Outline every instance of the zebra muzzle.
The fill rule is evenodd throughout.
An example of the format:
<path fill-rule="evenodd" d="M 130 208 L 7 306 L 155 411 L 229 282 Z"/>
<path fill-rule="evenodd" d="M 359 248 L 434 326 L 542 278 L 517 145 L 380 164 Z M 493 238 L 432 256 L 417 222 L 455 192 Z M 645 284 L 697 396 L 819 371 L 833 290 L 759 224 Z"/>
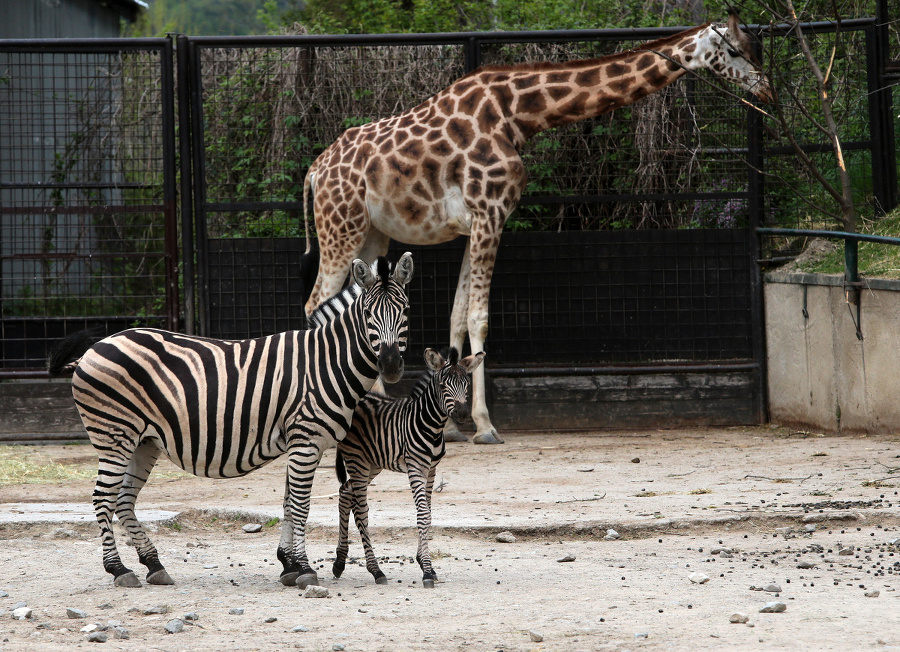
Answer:
<path fill-rule="evenodd" d="M 452 410 L 450 416 L 455 422 L 460 423 L 467 420 L 470 416 L 471 412 L 468 402 L 457 401 L 454 405 Z"/>
<path fill-rule="evenodd" d="M 385 383 L 396 383 L 402 378 L 404 371 L 404 363 L 398 344 L 394 344 L 389 346 L 383 346 L 379 354 L 377 366 L 379 373 Z"/>

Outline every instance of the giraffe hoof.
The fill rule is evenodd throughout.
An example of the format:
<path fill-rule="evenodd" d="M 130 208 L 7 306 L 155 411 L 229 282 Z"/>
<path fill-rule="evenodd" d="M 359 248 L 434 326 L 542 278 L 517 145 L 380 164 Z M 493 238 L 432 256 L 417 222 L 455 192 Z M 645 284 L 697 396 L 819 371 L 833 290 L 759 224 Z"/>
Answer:
<path fill-rule="evenodd" d="M 476 435 L 472 440 L 474 444 L 501 444 L 505 443 L 495 429 L 490 431 Z"/>
<path fill-rule="evenodd" d="M 449 432 L 445 430 L 443 434 L 444 440 L 446 442 L 467 442 L 468 438 L 458 430 L 452 431 Z"/>
<path fill-rule="evenodd" d="M 435 587 L 435 581 L 432 579 L 424 579 L 423 582 L 423 588 L 432 589 Z"/>
<path fill-rule="evenodd" d="M 299 571 L 288 571 L 283 573 L 280 577 L 280 582 L 285 586 L 297 586 L 296 581 L 299 575 Z"/>
<path fill-rule="evenodd" d="M 317 574 L 314 572 L 311 572 L 300 575 L 296 578 L 296 586 L 302 589 L 306 588 L 313 585 L 318 586 L 319 584 Z"/>
<path fill-rule="evenodd" d="M 115 578 L 113 586 L 129 588 L 140 588 L 142 585 L 140 581 L 133 572 L 130 571 Z"/>
<path fill-rule="evenodd" d="M 148 574 L 146 579 L 149 584 L 156 585 L 174 585 L 175 583 L 165 569 L 161 569 Z"/>

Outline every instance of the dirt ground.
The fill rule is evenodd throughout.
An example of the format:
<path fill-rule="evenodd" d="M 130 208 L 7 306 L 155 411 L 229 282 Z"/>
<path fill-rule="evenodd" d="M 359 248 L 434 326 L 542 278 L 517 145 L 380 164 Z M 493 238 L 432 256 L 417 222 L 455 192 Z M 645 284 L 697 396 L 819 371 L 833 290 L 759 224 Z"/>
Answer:
<path fill-rule="evenodd" d="M 423 589 L 415 555 L 414 508 L 404 476 L 382 473 L 370 491 L 370 525 L 389 585 L 377 586 L 362 566 L 351 563 L 340 580 L 330 574 L 336 538 L 337 508 L 333 450 L 326 454 L 315 484 L 308 550 L 329 598 L 308 598 L 278 582 L 278 525 L 267 525 L 256 535 L 241 531 L 245 523 L 265 523 L 280 513 L 284 463 L 277 462 L 241 480 L 216 481 L 184 475 L 167 462 L 161 464 L 138 501 L 139 511 L 154 509 L 180 513 L 175 520 L 150 524 L 151 533 L 176 586 L 120 589 L 102 569 L 96 526 L 89 514 L 90 479 L 54 484 L 0 485 L 0 650 L 64 650 L 97 647 L 120 650 L 566 650 L 900 650 L 900 436 L 824 436 L 776 427 L 564 434 L 505 434 L 505 445 L 452 444 L 437 473 L 443 488 L 435 494 L 433 550 L 439 581 L 433 590 Z M 40 453 L 60 463 L 93 467 L 95 458 L 90 446 L 40 446 Z M 124 627 L 130 637 L 92 644 L 80 629 L 93 623 Z M 72 510 L 61 522 L 45 522 L 31 510 L 39 503 L 66 503 Z M 34 610 L 30 620 L 13 620 L 11 609 L 21 601 Z M 165 633 L 167 622 L 195 613 L 180 633 Z M 140 571 L 133 549 L 120 544 L 125 563 Z M 759 613 L 768 602 L 783 602 L 783 613 Z M 84 609 L 86 619 L 67 619 L 66 608 Z M 354 529 L 351 562 L 363 555 Z M 144 615 L 144 609 L 165 604 L 168 613 Z M 497 542 L 498 532 L 514 533 L 514 543 Z M 734 612 L 747 614 L 748 623 L 730 623 Z M 710 578 L 702 584 L 691 579 L 696 572 Z M 606 540 L 607 530 L 615 529 L 621 538 Z"/>

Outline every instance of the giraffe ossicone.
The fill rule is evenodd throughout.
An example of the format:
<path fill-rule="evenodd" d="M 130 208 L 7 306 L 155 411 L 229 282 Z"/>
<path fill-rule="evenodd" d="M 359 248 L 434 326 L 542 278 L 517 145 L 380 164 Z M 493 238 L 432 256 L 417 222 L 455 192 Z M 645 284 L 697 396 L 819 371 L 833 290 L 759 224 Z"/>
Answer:
<path fill-rule="evenodd" d="M 488 294 L 503 225 L 519 201 L 526 184 L 525 168 L 520 155 L 521 147 L 537 132 L 601 115 L 655 93 L 691 71 L 707 70 L 770 102 L 770 84 L 754 55 L 752 40 L 742 32 L 733 13 L 726 24 L 706 24 L 605 57 L 565 62 L 481 67 L 415 107 L 398 115 L 347 130 L 312 163 L 304 185 L 304 217 L 308 221 L 307 195 L 312 194 L 320 256 L 318 274 L 305 308 L 308 315 L 327 298 L 339 292 L 355 257 L 368 261 L 386 253 L 390 240 L 419 245 L 437 244 L 468 235 L 451 317 L 450 345 L 461 351 L 467 334 L 472 351 L 483 351 L 488 331 Z M 485 401 L 484 366 L 474 371 L 472 409 L 477 443 L 503 443 L 490 419 Z M 307 250 L 311 252 L 307 222 Z"/>

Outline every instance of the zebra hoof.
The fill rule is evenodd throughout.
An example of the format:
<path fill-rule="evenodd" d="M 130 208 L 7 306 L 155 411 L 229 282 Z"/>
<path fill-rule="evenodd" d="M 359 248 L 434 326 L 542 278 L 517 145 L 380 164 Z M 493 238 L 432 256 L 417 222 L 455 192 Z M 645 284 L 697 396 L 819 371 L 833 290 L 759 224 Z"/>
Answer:
<path fill-rule="evenodd" d="M 129 588 L 140 588 L 142 584 L 133 572 L 130 571 L 115 578 L 113 586 Z"/>
<path fill-rule="evenodd" d="M 375 583 L 379 585 L 384 585 L 388 584 L 388 580 L 387 580 L 386 576 L 382 575 L 380 576 L 375 578 Z"/>
<path fill-rule="evenodd" d="M 175 583 L 165 569 L 161 569 L 148 574 L 146 579 L 149 584 L 156 585 L 174 585 Z"/>
<path fill-rule="evenodd" d="M 305 574 L 297 576 L 295 583 L 300 589 L 304 589 L 312 585 L 318 586 L 319 584 L 317 574 L 314 572 L 305 573 Z"/>
<path fill-rule="evenodd" d="M 340 578 L 345 569 L 345 563 L 336 561 L 333 565 L 332 572 L 333 570 L 333 574 L 336 578 Z"/>
<path fill-rule="evenodd" d="M 296 586 L 296 581 L 299 575 L 299 571 L 288 571 L 283 573 L 280 577 L 280 582 L 285 586 Z"/>
<path fill-rule="evenodd" d="M 495 429 L 490 431 L 476 435 L 472 440 L 474 444 L 500 444 L 504 443 L 503 439 L 499 435 Z"/>
<path fill-rule="evenodd" d="M 432 579 L 423 579 L 423 588 L 432 589 L 435 587 L 435 581 Z"/>

